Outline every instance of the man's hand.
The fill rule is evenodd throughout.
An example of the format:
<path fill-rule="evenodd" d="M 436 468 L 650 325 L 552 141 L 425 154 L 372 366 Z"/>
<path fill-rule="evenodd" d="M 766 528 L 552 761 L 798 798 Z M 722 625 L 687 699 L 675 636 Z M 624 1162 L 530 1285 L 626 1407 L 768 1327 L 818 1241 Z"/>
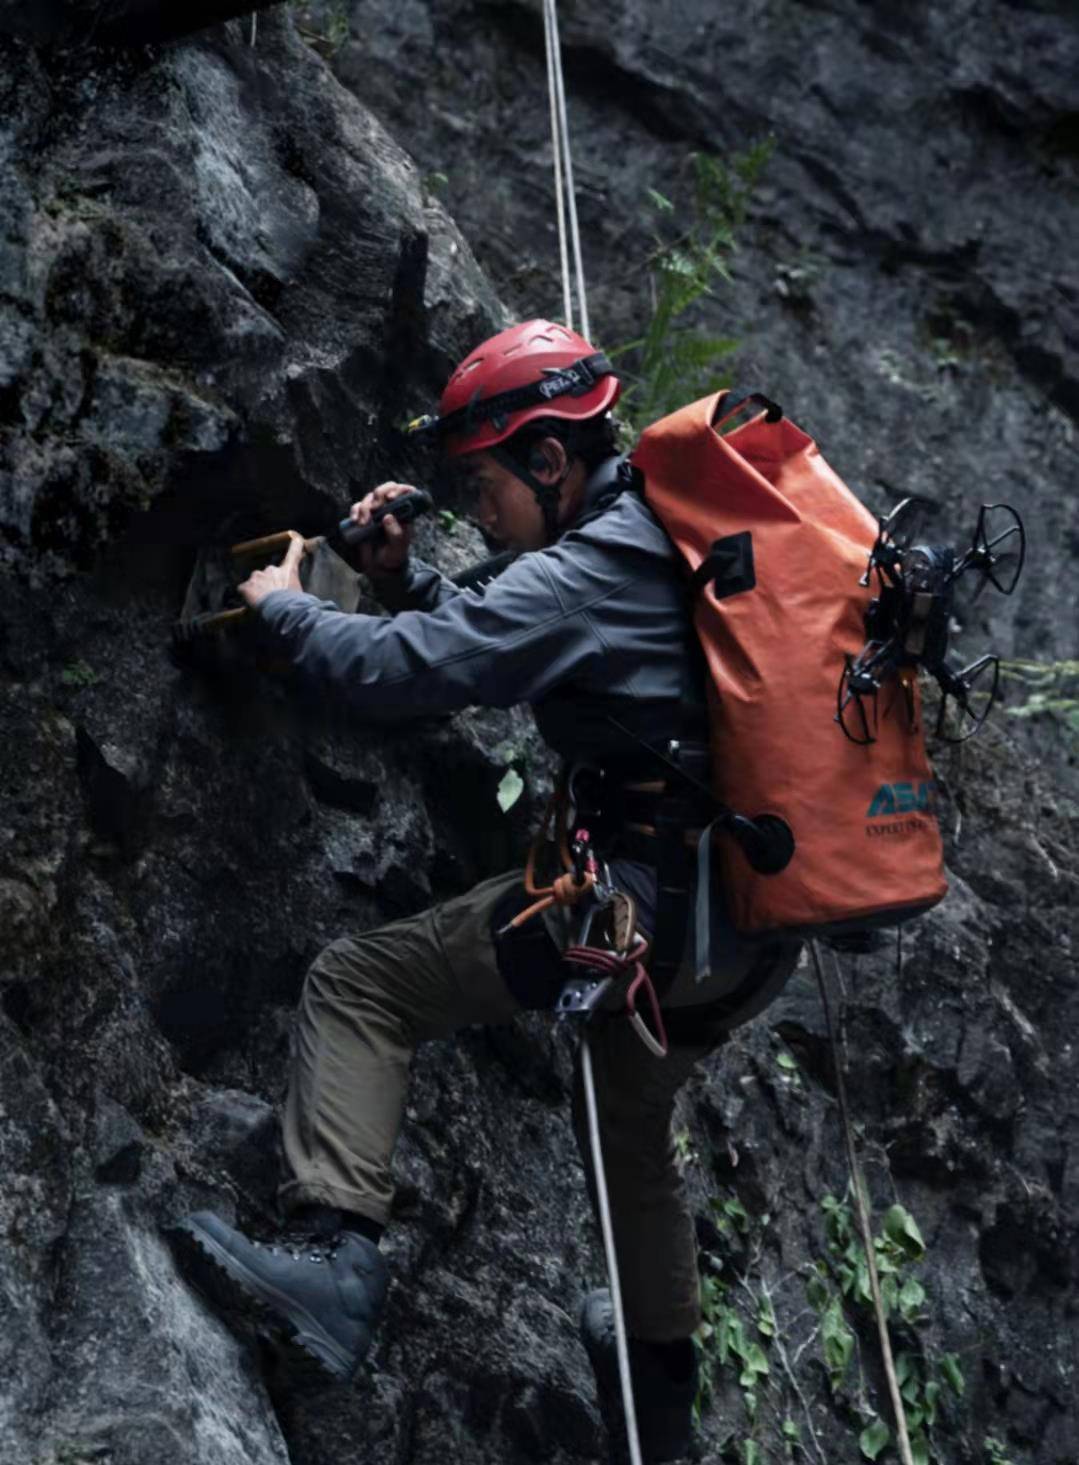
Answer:
<path fill-rule="evenodd" d="M 305 552 L 304 538 L 294 531 L 290 531 L 291 543 L 281 564 L 254 571 L 250 577 L 238 587 L 240 595 L 249 607 L 254 608 L 268 594 L 278 589 L 303 590 L 299 577 L 299 566 Z"/>
<path fill-rule="evenodd" d="M 381 520 L 385 538 L 366 543 L 359 547 L 356 564 L 365 575 L 376 576 L 398 573 L 407 561 L 411 539 L 411 526 L 401 524 L 391 513 Z M 348 517 L 359 525 L 369 524 L 373 510 L 412 490 L 409 485 L 388 482 L 378 486 L 362 500 L 352 505 Z"/>

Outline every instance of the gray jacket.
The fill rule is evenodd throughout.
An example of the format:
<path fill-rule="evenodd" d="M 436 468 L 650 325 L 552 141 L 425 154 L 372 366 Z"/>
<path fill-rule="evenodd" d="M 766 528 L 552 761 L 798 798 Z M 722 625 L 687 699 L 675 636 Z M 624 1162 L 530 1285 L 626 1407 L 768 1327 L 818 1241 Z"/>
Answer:
<path fill-rule="evenodd" d="M 520 556 L 482 590 L 463 589 L 421 561 L 411 560 L 397 582 L 379 590 L 397 612 L 391 616 L 351 615 L 301 592 L 273 591 L 258 604 L 257 615 L 276 652 L 282 652 L 300 675 L 323 691 L 332 691 L 365 719 L 395 720 L 450 712 L 472 705 L 501 707 L 530 702 L 542 737 L 568 762 L 593 761 L 657 777 L 660 767 L 610 721 L 610 716 L 656 747 L 674 737 L 703 736 L 703 671 L 677 551 L 639 493 L 627 488 L 621 459 L 611 458 L 588 479 L 582 513 L 553 546 Z M 753 972 L 752 990 L 730 1025 L 759 1010 L 787 979 L 799 945 L 780 940 L 727 952 L 724 970 L 702 986 L 680 976 L 666 999 L 668 1005 L 695 1004 L 725 996 Z M 642 926 L 652 929 L 656 897 L 654 868 L 621 859 L 612 865 L 614 879 L 636 897 Z"/>
<path fill-rule="evenodd" d="M 257 606 L 260 622 L 302 677 L 333 691 L 363 718 L 389 720 L 452 712 L 470 705 L 505 707 L 523 702 L 532 704 L 541 736 L 568 761 L 589 758 L 640 765 L 649 756 L 611 726 L 607 713 L 657 744 L 683 732 L 681 698 L 697 688 L 694 673 L 695 641 L 675 549 L 639 493 L 620 490 L 622 460 L 612 457 L 587 482 L 582 514 L 552 547 L 522 555 L 482 590 L 464 590 L 425 563 L 410 560 L 397 585 L 379 591 L 397 612 L 390 618 L 346 613 L 301 592 L 274 591 Z"/>

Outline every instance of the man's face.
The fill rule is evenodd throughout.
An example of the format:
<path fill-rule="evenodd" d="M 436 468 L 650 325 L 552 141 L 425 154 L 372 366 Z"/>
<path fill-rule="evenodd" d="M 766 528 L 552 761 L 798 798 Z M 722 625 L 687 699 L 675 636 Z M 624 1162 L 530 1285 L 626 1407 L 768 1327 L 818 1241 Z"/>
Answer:
<path fill-rule="evenodd" d="M 454 465 L 455 482 L 463 511 L 487 535 L 507 548 L 519 552 L 542 548 L 546 541 L 543 514 L 533 490 L 487 452 L 481 451 L 459 458 Z"/>

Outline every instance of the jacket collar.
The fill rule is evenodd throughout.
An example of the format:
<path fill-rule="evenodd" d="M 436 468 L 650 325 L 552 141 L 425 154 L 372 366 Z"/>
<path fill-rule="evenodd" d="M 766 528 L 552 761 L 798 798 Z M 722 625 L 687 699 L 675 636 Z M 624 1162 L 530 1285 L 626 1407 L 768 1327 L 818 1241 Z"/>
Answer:
<path fill-rule="evenodd" d="M 561 534 L 580 527 L 607 509 L 617 496 L 633 486 L 633 471 L 626 456 L 616 454 L 604 460 L 595 468 L 586 481 L 580 510 L 575 518 L 562 526 Z"/>

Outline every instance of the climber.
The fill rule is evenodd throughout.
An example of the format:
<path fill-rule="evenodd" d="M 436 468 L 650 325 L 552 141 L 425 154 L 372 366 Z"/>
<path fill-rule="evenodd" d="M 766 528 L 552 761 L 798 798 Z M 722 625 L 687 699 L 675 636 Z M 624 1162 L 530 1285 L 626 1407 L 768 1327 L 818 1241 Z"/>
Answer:
<path fill-rule="evenodd" d="M 599 821 L 596 837 L 616 885 L 634 895 L 642 929 L 655 932 L 657 769 L 636 740 L 662 748 L 705 738 L 701 668 L 675 551 L 635 488 L 634 470 L 617 451 L 611 412 L 621 389 L 608 361 L 580 336 L 551 322 L 531 321 L 502 332 L 475 349 L 454 372 L 426 429 L 438 438 L 465 508 L 488 536 L 519 554 L 484 590 L 464 590 L 410 555 L 410 530 L 387 517 L 382 545 L 365 548 L 363 566 L 390 616 L 347 614 L 302 592 L 297 572 L 303 546 L 296 542 L 281 565 L 255 572 L 240 589 L 276 659 L 292 664 L 301 686 L 344 703 L 360 719 L 399 720 L 481 706 L 532 705 L 540 733 L 572 771 L 574 795 Z M 556 911 L 503 935 L 508 920 L 530 902 L 515 870 L 411 918 L 334 942 L 313 961 L 300 1000 L 290 1085 L 282 1125 L 285 1174 L 279 1196 L 288 1223 L 275 1237 L 255 1242 L 208 1211 L 188 1217 L 175 1233 L 184 1267 L 226 1308 L 252 1314 L 274 1327 L 288 1348 L 339 1380 L 354 1377 L 372 1342 L 388 1280 L 379 1240 L 392 1215 L 391 1161 L 402 1117 L 410 1058 L 417 1043 L 469 1024 L 509 1022 L 520 1010 L 550 1008 L 563 983 L 568 916 Z M 797 946 L 779 939 L 727 957 L 722 982 L 696 984 L 690 962 L 681 963 L 663 999 L 672 1049 L 664 1060 L 650 1054 L 618 1015 L 596 1023 L 591 1044 L 644 1459 L 676 1460 L 689 1445 L 697 1376 L 692 1336 L 700 1321 L 694 1226 L 676 1161 L 671 1122 L 674 1097 L 702 1059 L 777 993 L 793 968 Z M 599 1291 L 586 1301 L 581 1328 L 613 1435 L 620 1407 L 610 1297 Z M 350 511 L 361 524 L 408 485 L 380 485 Z M 572 1113 L 587 1172 L 591 1162 L 578 1071 Z"/>

